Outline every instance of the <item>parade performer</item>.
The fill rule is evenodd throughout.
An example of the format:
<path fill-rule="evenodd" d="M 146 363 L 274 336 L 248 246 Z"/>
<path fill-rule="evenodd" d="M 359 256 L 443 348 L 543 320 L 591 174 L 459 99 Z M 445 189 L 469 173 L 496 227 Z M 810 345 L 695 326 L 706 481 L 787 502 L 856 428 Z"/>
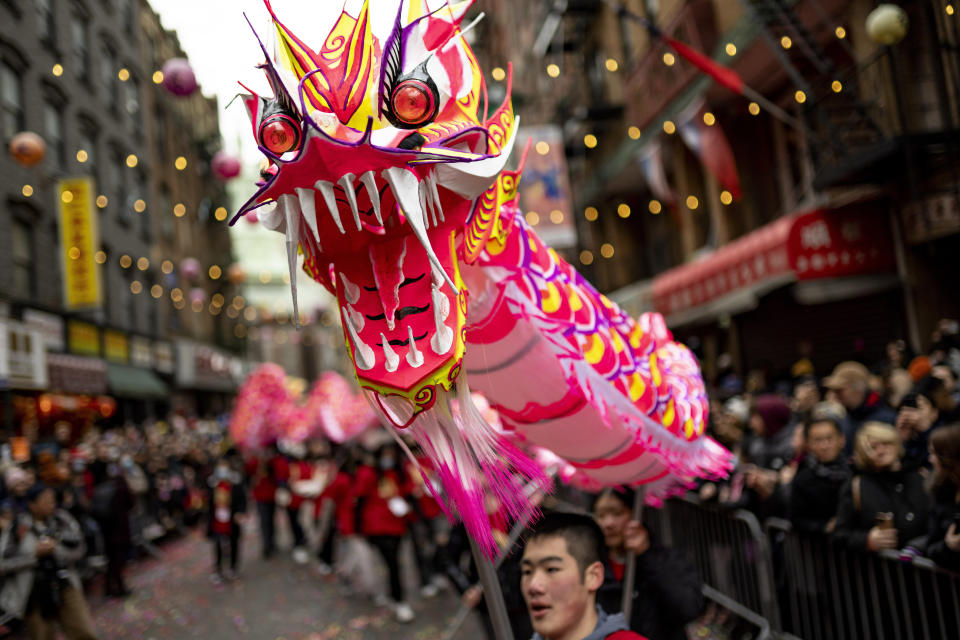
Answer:
<path fill-rule="evenodd" d="M 670 335 L 659 314 L 646 314 L 637 322 L 599 292 L 537 237 L 518 210 L 517 187 L 521 172 L 504 169 L 517 143 L 518 120 L 510 102 L 510 73 L 504 102 L 490 110 L 482 72 L 463 35 L 476 21 L 460 26 L 472 3 L 441 0 L 356 0 L 334 9 L 335 3 L 314 3 L 309 21 L 291 9 L 282 21 L 270 0 L 264 0 L 271 24 L 261 43 L 264 70 L 273 96 L 244 96 L 259 147 L 267 159 L 259 189 L 232 220 L 254 211 L 264 225 L 285 235 L 295 312 L 298 253 L 308 274 L 335 294 L 344 334 L 360 385 L 386 424 L 413 432 L 442 482 L 446 512 L 459 518 L 489 556 L 497 550 L 484 509 L 484 486 L 492 489 L 512 520 L 527 516 L 532 507 L 517 485 L 540 475 L 535 463 L 492 431 L 470 401 L 470 386 L 482 390 L 520 440 L 555 451 L 585 475 L 602 484 L 647 484 L 647 501 L 662 499 L 698 476 L 726 473 L 730 455 L 704 434 L 708 402 L 695 358 Z"/>

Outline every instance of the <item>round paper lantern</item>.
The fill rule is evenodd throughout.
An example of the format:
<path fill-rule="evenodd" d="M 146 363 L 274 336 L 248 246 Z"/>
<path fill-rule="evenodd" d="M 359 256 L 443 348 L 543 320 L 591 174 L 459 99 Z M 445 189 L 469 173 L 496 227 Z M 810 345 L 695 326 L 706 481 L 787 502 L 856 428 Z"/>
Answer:
<path fill-rule="evenodd" d="M 194 279 L 198 277 L 200 273 L 200 263 L 194 258 L 188 257 L 181 262 L 180 271 L 184 278 L 189 279 Z"/>
<path fill-rule="evenodd" d="M 187 96 L 193 93 L 198 87 L 195 75 L 189 62 L 184 58 L 172 58 L 165 63 L 162 68 L 163 78 L 163 86 L 172 94 L 178 96 Z"/>
<path fill-rule="evenodd" d="M 189 297 L 191 304 L 196 303 L 203 304 L 206 300 L 206 291 L 201 288 L 194 288 L 189 292 Z"/>
<path fill-rule="evenodd" d="M 232 264 L 228 267 L 227 274 L 228 279 L 231 283 L 239 285 L 244 283 L 247 275 L 244 269 L 238 264 Z"/>
<path fill-rule="evenodd" d="M 258 217 L 256 212 L 247 212 L 243 217 L 247 223 L 252 225 L 258 223 Z"/>
<path fill-rule="evenodd" d="M 37 165 L 44 160 L 46 148 L 45 141 L 37 134 L 29 131 L 25 131 L 17 134 L 13 137 L 9 145 L 9 152 L 16 162 L 25 167 L 32 167 Z"/>
<path fill-rule="evenodd" d="M 241 165 L 238 158 L 222 150 L 215 153 L 211 162 L 211 168 L 214 174 L 220 179 L 226 181 L 236 177 L 240 174 Z"/>
<path fill-rule="evenodd" d="M 877 6 L 867 17 L 865 26 L 868 36 L 874 41 L 883 45 L 893 45 L 898 43 L 905 37 L 909 24 L 909 20 L 905 11 L 899 5 L 884 3 Z"/>

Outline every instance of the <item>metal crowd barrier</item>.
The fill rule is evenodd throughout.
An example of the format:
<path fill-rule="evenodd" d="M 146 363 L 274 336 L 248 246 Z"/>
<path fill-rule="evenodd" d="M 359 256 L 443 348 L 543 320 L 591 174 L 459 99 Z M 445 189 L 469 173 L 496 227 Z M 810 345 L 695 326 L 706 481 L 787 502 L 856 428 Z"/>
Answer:
<path fill-rule="evenodd" d="M 960 639 L 960 574 L 942 570 L 927 558 L 902 556 L 899 552 L 864 553 L 849 550 L 826 537 L 794 532 L 789 522 L 770 518 L 763 529 L 754 515 L 746 511 L 727 511 L 699 504 L 695 497 L 669 500 L 661 510 L 647 509 L 644 520 L 655 538 L 683 553 L 699 572 L 706 597 L 757 627 L 756 640 L 772 635 L 807 640 L 873 639 L 882 640 Z"/>
<path fill-rule="evenodd" d="M 766 524 L 774 552 L 779 600 L 783 614 L 782 629 L 805 640 L 831 640 L 845 638 L 875 638 L 879 640 L 918 640 L 960 637 L 960 575 L 943 570 L 927 558 L 906 556 L 894 551 L 870 553 L 847 550 L 828 537 L 797 533 L 786 520 L 770 519 Z"/>
<path fill-rule="evenodd" d="M 759 629 L 756 639 L 761 640 L 779 627 L 779 613 L 775 595 L 768 540 L 755 516 L 750 512 L 741 510 L 730 512 L 702 507 L 692 498 L 669 500 L 662 510 L 646 510 L 645 519 L 655 538 L 683 553 L 700 574 L 706 597 L 753 624 Z"/>

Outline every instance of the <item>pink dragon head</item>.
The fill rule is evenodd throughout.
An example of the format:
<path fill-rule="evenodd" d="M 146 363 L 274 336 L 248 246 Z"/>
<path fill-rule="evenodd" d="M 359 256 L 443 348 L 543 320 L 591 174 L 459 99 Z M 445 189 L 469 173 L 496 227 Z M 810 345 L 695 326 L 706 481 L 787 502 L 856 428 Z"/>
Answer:
<path fill-rule="evenodd" d="M 466 292 L 458 268 L 457 251 L 463 255 L 464 238 L 482 235 L 478 213 L 480 196 L 497 183 L 514 143 L 516 124 L 509 99 L 488 119 L 484 79 L 459 25 L 472 0 L 457 3 L 444 0 L 351 0 L 322 27 L 319 39 L 300 37 L 282 23 L 268 0 L 264 0 L 272 21 L 272 52 L 261 43 L 266 58 L 262 66 L 274 93 L 273 97 L 245 96 L 257 142 L 266 159 L 259 189 L 234 218 L 255 210 L 264 225 L 286 234 L 290 269 L 295 269 L 298 247 L 304 256 L 304 270 L 336 295 L 344 332 L 360 385 L 401 409 L 389 413 L 401 427 L 434 403 L 439 389 L 450 390 L 458 375 L 464 351 Z"/>

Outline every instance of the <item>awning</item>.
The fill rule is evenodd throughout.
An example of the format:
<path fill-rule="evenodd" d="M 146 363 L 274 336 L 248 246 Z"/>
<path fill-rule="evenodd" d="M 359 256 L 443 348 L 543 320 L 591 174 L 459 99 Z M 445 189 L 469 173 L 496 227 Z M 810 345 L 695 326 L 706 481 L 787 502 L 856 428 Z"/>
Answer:
<path fill-rule="evenodd" d="M 50 390 L 59 392 L 92 395 L 106 394 L 107 390 L 107 363 L 102 359 L 63 354 L 47 353 L 47 361 Z"/>
<path fill-rule="evenodd" d="M 751 308 L 760 296 L 773 289 L 798 280 L 812 280 L 889 272 L 894 269 L 894 254 L 888 221 L 884 212 L 866 208 L 851 210 L 820 209 L 785 216 L 730 243 L 694 262 L 664 272 L 653 279 L 653 304 L 655 309 L 665 315 L 669 324 L 682 324 L 724 313 L 735 313 Z"/>
<path fill-rule="evenodd" d="M 152 371 L 126 365 L 108 364 L 107 376 L 110 389 L 114 396 L 121 397 L 152 399 L 159 399 L 168 397 L 169 391 L 165 383 L 158 378 Z"/>

